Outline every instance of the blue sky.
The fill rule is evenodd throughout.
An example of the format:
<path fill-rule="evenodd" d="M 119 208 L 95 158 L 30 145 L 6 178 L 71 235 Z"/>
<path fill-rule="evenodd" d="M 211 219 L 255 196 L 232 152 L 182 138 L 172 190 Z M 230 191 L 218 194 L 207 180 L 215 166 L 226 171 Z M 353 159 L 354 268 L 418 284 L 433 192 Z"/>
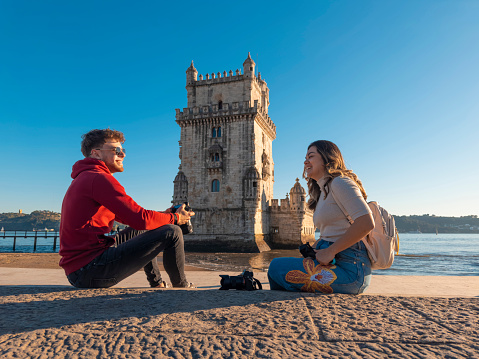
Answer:
<path fill-rule="evenodd" d="M 376 200 L 395 215 L 430 214 L 446 216 L 479 215 L 479 100 L 479 1 L 444 0 L 424 1 L 312 1 L 230 2 L 92 1 L 37 1 L 1 0 L 0 8 L 0 212 L 32 211 L 38 209 L 60 211 L 63 196 L 70 183 L 71 165 L 82 157 L 80 150 L 81 135 L 91 129 L 110 127 L 125 132 L 127 153 L 124 172 L 116 176 L 133 198 L 144 208 L 162 210 L 170 206 L 173 190 L 173 180 L 178 170 L 178 143 L 181 128 L 175 123 L 175 108 L 186 108 L 185 72 L 193 59 L 199 74 L 237 70 L 250 52 L 270 90 L 269 114 L 277 127 L 277 137 L 273 144 L 273 158 L 275 165 L 275 198 L 283 198 L 301 174 L 307 145 L 316 139 L 329 139 L 340 147 L 347 163 L 362 180 L 370 200 Z"/>

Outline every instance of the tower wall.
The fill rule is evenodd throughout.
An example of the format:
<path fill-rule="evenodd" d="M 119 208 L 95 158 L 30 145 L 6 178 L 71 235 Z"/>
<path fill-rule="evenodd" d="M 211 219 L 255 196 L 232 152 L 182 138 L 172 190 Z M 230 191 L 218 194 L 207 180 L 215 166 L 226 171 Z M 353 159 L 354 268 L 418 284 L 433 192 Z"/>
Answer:
<path fill-rule="evenodd" d="M 173 204 L 189 201 L 196 214 L 191 220 L 195 231 L 185 237 L 185 247 L 196 250 L 239 251 L 269 251 L 273 234 L 271 230 L 274 223 L 280 222 L 285 229 L 284 233 L 297 223 L 301 231 L 301 219 L 289 211 L 284 218 L 272 209 L 274 176 L 274 166 L 272 150 L 272 143 L 276 136 L 276 127 L 268 115 L 269 99 L 269 90 L 264 80 L 254 74 L 254 63 L 249 55 L 243 65 L 244 75 L 239 70 L 213 74 L 199 75 L 192 62 L 186 73 L 187 107 L 182 109 L 176 109 L 176 121 L 181 128 L 179 157 L 181 162 L 174 184 Z"/>

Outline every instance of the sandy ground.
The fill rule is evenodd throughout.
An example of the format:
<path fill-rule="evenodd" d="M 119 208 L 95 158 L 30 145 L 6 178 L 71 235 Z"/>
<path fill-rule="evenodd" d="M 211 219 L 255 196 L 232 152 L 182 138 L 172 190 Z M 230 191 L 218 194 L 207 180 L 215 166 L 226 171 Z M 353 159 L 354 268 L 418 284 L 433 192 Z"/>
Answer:
<path fill-rule="evenodd" d="M 61 268 L 58 263 L 61 257 L 58 253 L 0 253 L 0 267 L 19 268 L 30 268 L 53 269 L 57 269 Z M 192 266 L 187 266 L 184 268 L 188 271 L 205 270 L 198 268 Z M 164 270 L 163 266 L 161 264 L 159 269 Z"/>
<path fill-rule="evenodd" d="M 60 268 L 58 264 L 61 257 L 56 253 L 0 253 L 0 267 L 23 268 L 35 268 L 52 269 L 56 269 Z"/>
<path fill-rule="evenodd" d="M 18 287 L 0 286 L 0 308 L 3 315 L 0 325 L 0 358 L 167 358 L 434 358 L 479 358 L 479 304 L 476 298 L 430 298 L 333 295 L 321 296 L 272 291 L 249 292 L 208 290 L 204 291 L 189 290 L 113 289 L 79 290 L 66 287 Z"/>
<path fill-rule="evenodd" d="M 378 276 L 372 279 L 387 291 L 407 292 L 407 287 L 422 282 L 438 289 L 443 284 L 442 290 L 448 297 L 365 294 L 360 296 L 335 294 L 326 296 L 265 290 L 249 292 L 232 290 L 218 291 L 218 272 L 194 271 L 187 274 L 204 284 L 198 289 L 159 290 L 135 287 L 78 290 L 68 285 L 62 272 L 57 266 L 58 255 L 32 254 L 28 255 L 0 254 L 0 358 L 288 358 L 479 358 L 479 300 L 476 277 L 467 278 L 460 284 L 459 277 L 420 277 L 408 282 L 409 278 L 396 276 Z M 453 297 L 454 286 L 472 285 L 466 297 Z M 136 273 L 126 285 L 146 282 L 143 273 Z M 26 284 L 19 285 L 14 276 L 23 278 Z M 266 273 L 257 273 L 261 280 L 265 281 Z"/>

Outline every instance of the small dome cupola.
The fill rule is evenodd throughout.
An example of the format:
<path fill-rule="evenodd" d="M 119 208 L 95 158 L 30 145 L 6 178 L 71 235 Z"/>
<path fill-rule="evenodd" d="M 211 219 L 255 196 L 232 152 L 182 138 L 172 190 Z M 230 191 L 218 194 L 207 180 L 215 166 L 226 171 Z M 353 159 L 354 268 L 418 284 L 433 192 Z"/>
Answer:
<path fill-rule="evenodd" d="M 179 171 L 174 180 L 174 191 L 173 200 L 172 202 L 174 205 L 187 201 L 188 193 L 188 182 L 187 178 L 183 172 Z"/>
<path fill-rule="evenodd" d="M 194 64 L 192 60 L 190 67 L 186 70 L 187 84 L 188 85 L 190 85 L 197 81 L 197 78 L 198 72 L 194 66 Z"/>
<path fill-rule="evenodd" d="M 248 52 L 248 56 L 246 60 L 244 61 L 243 66 L 243 73 L 245 77 L 254 77 L 255 69 L 255 63 L 252 59 L 250 55 L 250 52 Z"/>
<path fill-rule="evenodd" d="M 305 201 L 306 197 L 306 193 L 304 189 L 299 182 L 299 178 L 296 178 L 296 182 L 290 191 L 291 207 L 292 210 L 295 210 L 304 211 L 305 209 L 306 202 Z"/>
<path fill-rule="evenodd" d="M 187 181 L 187 179 L 183 172 L 181 171 L 179 171 L 174 180 L 174 183 L 179 182 Z"/>
<path fill-rule="evenodd" d="M 296 182 L 295 183 L 291 189 L 290 193 L 292 194 L 296 194 L 305 195 L 306 193 L 304 189 L 299 182 L 299 178 L 296 178 Z"/>

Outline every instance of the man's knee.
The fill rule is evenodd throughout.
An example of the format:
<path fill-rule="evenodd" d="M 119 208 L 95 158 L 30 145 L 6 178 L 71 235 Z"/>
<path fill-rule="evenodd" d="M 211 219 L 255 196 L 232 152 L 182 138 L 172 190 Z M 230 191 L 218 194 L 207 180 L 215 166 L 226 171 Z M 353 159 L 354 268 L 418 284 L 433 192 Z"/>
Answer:
<path fill-rule="evenodd" d="M 153 232 L 157 232 L 158 236 L 162 238 L 171 238 L 175 241 L 183 241 L 183 234 L 181 229 L 178 225 L 168 224 L 151 231 Z"/>
<path fill-rule="evenodd" d="M 177 225 L 169 225 L 172 227 L 173 233 L 173 237 L 176 243 L 177 242 L 178 242 L 182 244 L 184 241 L 182 229 Z"/>

